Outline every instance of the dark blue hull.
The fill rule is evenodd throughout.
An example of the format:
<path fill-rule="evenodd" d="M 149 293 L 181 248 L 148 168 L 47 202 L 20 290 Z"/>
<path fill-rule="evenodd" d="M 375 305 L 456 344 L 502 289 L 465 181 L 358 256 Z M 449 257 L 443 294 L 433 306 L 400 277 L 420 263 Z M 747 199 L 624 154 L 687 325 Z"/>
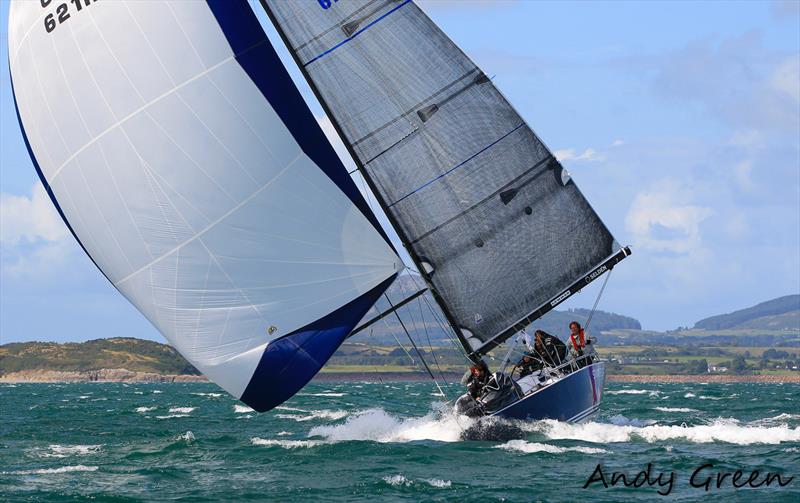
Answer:
<path fill-rule="evenodd" d="M 497 416 L 514 419 L 529 420 L 552 419 L 570 422 L 575 422 L 583 420 L 595 412 L 600 407 L 605 380 L 605 367 L 603 362 L 596 362 L 573 373 L 550 385 L 536 391 L 492 414 L 492 416 Z"/>

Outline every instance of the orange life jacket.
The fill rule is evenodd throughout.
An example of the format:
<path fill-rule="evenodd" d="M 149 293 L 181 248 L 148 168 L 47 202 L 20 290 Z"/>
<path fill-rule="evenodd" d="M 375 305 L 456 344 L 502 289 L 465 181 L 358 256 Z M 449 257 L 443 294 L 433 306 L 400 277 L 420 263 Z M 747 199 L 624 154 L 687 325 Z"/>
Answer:
<path fill-rule="evenodd" d="M 579 329 L 579 340 L 576 339 L 574 334 L 569 335 L 574 348 L 577 351 L 585 347 L 585 334 L 584 329 Z"/>

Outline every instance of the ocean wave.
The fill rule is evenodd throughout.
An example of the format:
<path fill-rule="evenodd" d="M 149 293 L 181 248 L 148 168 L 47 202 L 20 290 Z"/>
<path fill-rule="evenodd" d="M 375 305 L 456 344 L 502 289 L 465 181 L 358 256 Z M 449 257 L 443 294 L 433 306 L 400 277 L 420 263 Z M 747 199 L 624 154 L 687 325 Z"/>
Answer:
<path fill-rule="evenodd" d="M 684 396 L 684 398 L 692 398 L 696 397 L 696 395 L 690 392 L 687 392 Z"/>
<path fill-rule="evenodd" d="M 308 410 L 304 409 L 296 408 L 285 406 L 279 406 L 275 407 L 275 410 L 293 411 L 302 412 L 308 412 Z"/>
<path fill-rule="evenodd" d="M 684 407 L 655 407 L 655 411 L 656 410 L 664 412 L 684 412 L 686 413 L 691 412 L 700 412 L 696 409 Z"/>
<path fill-rule="evenodd" d="M 324 397 L 342 397 L 346 395 L 346 393 L 325 392 L 321 392 L 319 393 L 298 393 L 297 395 L 303 396 Z"/>
<path fill-rule="evenodd" d="M 192 431 L 187 430 L 184 434 L 179 436 L 176 440 L 181 440 L 186 442 L 190 444 L 196 440 L 195 436 Z"/>
<path fill-rule="evenodd" d="M 4 472 L 0 472 L 0 473 L 8 475 L 23 475 L 46 474 L 59 474 L 73 472 L 90 472 L 98 470 L 98 466 L 75 465 L 73 466 L 67 466 L 55 468 L 50 468 Z"/>
<path fill-rule="evenodd" d="M 142 413 L 152 411 L 158 408 L 154 406 L 152 407 L 141 406 L 143 407 L 138 407 L 134 410 L 137 412 Z"/>
<path fill-rule="evenodd" d="M 248 406 L 244 405 L 235 404 L 233 408 L 235 413 L 247 413 L 254 412 L 254 410 Z"/>
<path fill-rule="evenodd" d="M 338 420 L 348 416 L 350 413 L 343 410 L 311 410 L 308 415 L 290 414 L 276 414 L 275 417 L 283 419 L 291 419 L 298 422 L 303 422 L 318 419 Z"/>
<path fill-rule="evenodd" d="M 719 397 L 715 397 L 703 395 L 697 397 L 702 400 L 711 400 L 715 401 L 722 400 L 725 398 Z"/>
<path fill-rule="evenodd" d="M 412 480 L 407 479 L 404 475 L 399 474 L 397 475 L 383 477 L 382 480 L 388 484 L 395 487 L 402 486 L 409 487 L 418 483 Z M 424 479 L 420 481 L 432 487 L 439 488 L 449 488 L 452 484 L 450 480 L 434 479 Z"/>
<path fill-rule="evenodd" d="M 633 395 L 648 394 L 652 392 L 648 390 L 630 389 L 624 389 L 622 390 L 612 390 L 606 391 L 606 394 L 612 395 L 629 394 Z"/>
<path fill-rule="evenodd" d="M 253 437 L 251 440 L 251 444 L 259 446 L 278 446 L 285 449 L 308 448 L 318 446 L 327 443 L 320 440 L 292 440 L 270 439 L 264 439 L 257 437 Z"/>
<path fill-rule="evenodd" d="M 62 458 L 70 456 L 82 456 L 96 454 L 101 450 L 103 444 L 91 445 L 70 445 L 64 446 L 56 444 L 52 444 L 48 446 L 49 452 L 44 452 L 38 455 L 41 457 L 47 457 Z"/>
<path fill-rule="evenodd" d="M 577 452 L 587 454 L 593 454 L 608 453 L 609 451 L 599 448 L 577 446 L 573 447 L 561 447 L 549 444 L 530 442 L 516 439 L 494 447 L 501 449 L 526 453 L 535 453 L 542 452 L 554 454 L 559 454 L 569 452 Z"/>
<path fill-rule="evenodd" d="M 432 412 L 422 417 L 410 418 L 398 418 L 381 409 L 370 409 L 352 414 L 343 424 L 318 426 L 311 429 L 308 436 L 318 436 L 334 442 L 359 440 L 385 443 L 430 440 L 449 442 L 459 441 L 463 430 L 474 424 L 474 420 L 452 414 L 439 414 Z"/>
<path fill-rule="evenodd" d="M 192 395 L 201 396 L 205 396 L 213 398 L 218 398 L 222 396 L 222 393 L 216 393 L 210 392 L 206 393 L 202 392 L 197 392 L 195 393 L 191 393 Z"/>
<path fill-rule="evenodd" d="M 178 418 L 189 417 L 189 414 L 169 414 L 167 415 L 155 416 L 156 418 L 161 420 L 174 418 Z"/>
<path fill-rule="evenodd" d="M 170 413 L 173 413 L 188 414 L 192 412 L 197 408 L 195 407 L 171 407 L 169 410 Z"/>
<path fill-rule="evenodd" d="M 760 444 L 778 444 L 782 442 L 800 442 L 800 428 L 790 428 L 786 426 L 769 427 L 737 424 L 736 421 L 719 419 L 709 424 L 692 426 L 672 426 L 652 424 L 642 426 L 630 424 L 613 424 L 592 422 L 573 424 L 547 420 L 527 424 L 526 430 L 543 434 L 548 438 L 578 440 L 594 443 L 628 442 L 639 439 L 651 443 L 667 440 L 681 439 L 694 443 L 704 443 L 721 442 L 741 445 Z"/>

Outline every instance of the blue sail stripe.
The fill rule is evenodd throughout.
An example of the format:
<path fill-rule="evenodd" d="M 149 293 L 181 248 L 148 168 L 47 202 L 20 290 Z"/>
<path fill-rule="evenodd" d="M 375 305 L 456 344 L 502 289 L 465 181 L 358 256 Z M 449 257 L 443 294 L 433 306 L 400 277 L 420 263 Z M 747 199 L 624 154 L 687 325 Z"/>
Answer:
<path fill-rule="evenodd" d="M 390 208 L 416 193 L 461 167 L 482 153 L 486 151 L 516 131 L 526 124 L 522 123 L 513 129 L 479 151 L 457 165 L 447 171 L 427 182 L 418 188 L 407 194 L 389 205 Z"/>
<path fill-rule="evenodd" d="M 288 73 L 251 8 L 246 0 L 207 0 L 207 4 L 231 47 L 236 60 L 254 83 L 309 158 L 326 174 L 363 214 L 391 247 L 396 250 L 365 199 L 360 192 L 320 127 Z"/>
<path fill-rule="evenodd" d="M 302 66 L 307 66 L 332 52 L 349 42 L 368 29 L 380 21 L 412 1 L 410 0 L 405 0 L 399 5 L 377 18 L 362 28 L 346 39 L 327 50 L 308 61 Z"/>

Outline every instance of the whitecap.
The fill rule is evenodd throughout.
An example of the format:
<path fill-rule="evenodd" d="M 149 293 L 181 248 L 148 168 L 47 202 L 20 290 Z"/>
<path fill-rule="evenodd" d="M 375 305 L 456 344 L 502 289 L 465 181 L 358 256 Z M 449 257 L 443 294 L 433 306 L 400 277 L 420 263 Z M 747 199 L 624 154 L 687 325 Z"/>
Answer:
<path fill-rule="evenodd" d="M 248 406 L 236 404 L 234 406 L 234 412 L 237 413 L 245 413 L 254 412 L 254 410 Z"/>
<path fill-rule="evenodd" d="M 208 393 L 198 392 L 194 392 L 196 393 L 191 393 L 192 395 L 201 396 L 205 396 L 213 398 L 218 398 L 222 396 L 222 393 L 214 393 L 210 392 Z"/>
<path fill-rule="evenodd" d="M 0 472 L 1 474 L 18 475 L 50 474 L 57 474 L 73 472 L 90 472 L 98 470 L 98 466 L 73 465 L 75 466 L 67 466 L 55 468 L 51 468 L 5 472 Z"/>
<path fill-rule="evenodd" d="M 573 447 L 561 447 L 549 444 L 530 442 L 523 440 L 512 440 L 494 447 L 497 448 L 512 451 L 517 451 L 525 453 L 535 453 L 542 452 L 554 454 L 559 454 L 569 452 L 577 452 L 587 454 L 593 454 L 608 453 L 609 451 L 603 449 L 597 448 L 577 446 Z"/>
<path fill-rule="evenodd" d="M 168 414 L 170 415 L 155 416 L 156 418 L 161 420 L 165 419 L 178 418 L 189 417 L 189 415 L 187 414 Z"/>
<path fill-rule="evenodd" d="M 188 442 L 186 443 L 191 443 L 195 441 L 196 440 L 195 436 L 192 431 L 187 430 L 184 434 L 179 436 L 177 440 L 182 440 Z"/>
<path fill-rule="evenodd" d="M 395 475 L 391 476 L 386 476 L 381 479 L 390 485 L 395 486 L 411 486 L 412 482 L 402 475 Z"/>
<path fill-rule="evenodd" d="M 158 407 L 152 406 L 154 407 L 150 407 L 142 406 L 143 407 L 138 407 L 134 410 L 137 412 L 142 413 L 151 411 L 156 409 Z"/>
<path fill-rule="evenodd" d="M 164 393 L 160 390 L 153 390 L 152 392 L 153 394 L 157 394 Z"/>
<path fill-rule="evenodd" d="M 460 440 L 462 431 L 469 428 L 475 421 L 462 416 L 457 416 L 453 414 L 439 414 L 432 412 L 422 417 L 410 418 L 400 418 L 393 416 L 382 409 L 370 409 L 352 414 L 343 424 L 318 426 L 311 429 L 308 436 L 319 436 L 335 442 L 359 440 L 385 443 L 396 442 L 405 442 L 423 440 L 433 440 L 447 442 L 455 442 Z"/>
<path fill-rule="evenodd" d="M 690 392 L 687 392 L 684 396 L 684 398 L 692 398 L 696 397 L 696 395 Z"/>
<path fill-rule="evenodd" d="M 277 433 L 278 436 L 282 436 L 291 435 L 292 433 L 293 432 L 286 431 L 282 431 Z"/>
<path fill-rule="evenodd" d="M 430 485 L 430 486 L 438 488 L 447 488 L 451 487 L 451 483 L 452 484 L 450 480 L 432 479 L 427 479 L 424 481 Z"/>
<path fill-rule="evenodd" d="M 648 390 L 630 389 L 625 389 L 621 390 L 612 390 L 606 391 L 606 394 L 613 395 L 627 394 L 638 395 L 643 394 L 647 394 L 652 393 Z"/>
<path fill-rule="evenodd" d="M 93 454 L 97 454 L 102 448 L 102 444 L 92 445 L 70 445 L 64 446 L 56 444 L 51 444 L 48 448 L 50 452 L 42 453 L 40 457 L 52 457 L 61 458 L 71 456 L 81 456 Z"/>
<path fill-rule="evenodd" d="M 276 410 L 293 411 L 304 412 L 308 412 L 307 410 L 285 406 L 279 406 L 275 407 Z"/>
<path fill-rule="evenodd" d="M 402 486 L 409 487 L 415 484 L 414 480 L 407 479 L 404 475 L 399 474 L 395 475 L 382 477 L 383 481 L 392 486 L 398 487 Z M 421 481 L 435 488 L 448 488 L 453 484 L 448 480 L 437 479 L 425 479 Z"/>
<path fill-rule="evenodd" d="M 342 397 L 346 395 L 346 393 L 320 392 L 322 393 L 318 393 L 302 394 L 298 393 L 298 395 L 308 396 L 321 397 Z"/>
<path fill-rule="evenodd" d="M 698 398 L 702 400 L 711 400 L 715 401 L 722 400 L 724 399 L 721 397 L 714 397 L 702 395 L 698 397 Z"/>
<path fill-rule="evenodd" d="M 318 419 L 338 420 L 348 416 L 349 412 L 342 410 L 311 410 L 309 414 L 305 415 L 293 414 L 276 414 L 275 417 L 283 419 L 291 419 L 298 422 L 303 422 Z"/>
<path fill-rule="evenodd" d="M 656 410 L 664 412 L 682 412 L 686 413 L 691 412 L 700 412 L 696 409 L 684 407 L 655 407 L 655 411 Z"/>
<path fill-rule="evenodd" d="M 318 446 L 323 444 L 325 442 L 318 440 L 290 440 L 268 439 L 263 439 L 258 437 L 254 437 L 250 439 L 253 445 L 264 446 L 279 446 L 285 449 L 292 449 L 304 447 L 307 448 Z"/>
<path fill-rule="evenodd" d="M 197 408 L 195 407 L 171 407 L 169 410 L 170 413 L 173 413 L 188 414 L 195 410 Z"/>
<path fill-rule="evenodd" d="M 629 442 L 638 439 L 651 443 L 667 440 L 683 440 L 694 443 L 704 443 L 721 442 L 740 445 L 761 444 L 778 444 L 782 442 L 800 442 L 800 428 L 791 428 L 784 425 L 771 427 L 741 425 L 730 419 L 718 419 L 709 424 L 690 426 L 672 426 L 653 424 L 641 426 L 630 424 L 612 424 L 592 422 L 576 424 L 548 420 L 525 424 L 525 430 L 541 433 L 551 439 L 561 439 L 580 440 L 593 443 Z"/>

